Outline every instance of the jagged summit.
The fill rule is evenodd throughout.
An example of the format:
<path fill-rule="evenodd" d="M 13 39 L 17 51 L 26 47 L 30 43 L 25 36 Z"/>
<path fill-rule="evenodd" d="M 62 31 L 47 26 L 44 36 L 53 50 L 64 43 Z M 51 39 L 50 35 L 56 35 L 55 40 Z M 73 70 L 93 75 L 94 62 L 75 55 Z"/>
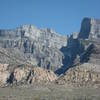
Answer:
<path fill-rule="evenodd" d="M 92 39 L 90 40 L 95 39 L 93 40 L 100 38 L 100 19 L 89 18 L 87 17 L 85 18 L 84 18 L 82 22 L 81 27 L 79 34 L 79 38 L 84 39 Z"/>
<path fill-rule="evenodd" d="M 57 68 L 62 66 L 62 59 L 63 55 L 61 51 L 60 50 L 62 47 L 67 45 L 67 37 L 62 36 L 58 34 L 54 31 L 51 29 L 40 29 L 32 25 L 22 25 L 22 26 L 12 30 L 0 30 L 0 47 L 7 49 L 10 49 L 12 52 L 14 49 L 15 53 L 13 52 L 13 55 L 19 51 L 18 55 L 19 54 L 22 54 L 23 58 L 25 58 L 29 62 L 36 65 L 44 67 L 49 69 L 56 70 Z M 4 61 L 1 60 L 1 64 L 3 62 L 5 61 L 5 63 L 12 63 L 12 60 L 4 56 L 2 56 L 6 58 L 5 59 Z M 16 58 L 16 55 L 14 55 L 14 58 Z M 8 55 L 11 53 L 7 50 L 9 52 Z"/>

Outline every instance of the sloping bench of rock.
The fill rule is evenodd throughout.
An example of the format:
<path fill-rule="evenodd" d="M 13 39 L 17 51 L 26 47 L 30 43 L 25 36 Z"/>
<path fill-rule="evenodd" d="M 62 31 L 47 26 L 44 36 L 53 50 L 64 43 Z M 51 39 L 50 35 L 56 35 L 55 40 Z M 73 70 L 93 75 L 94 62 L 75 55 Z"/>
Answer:
<path fill-rule="evenodd" d="M 64 76 L 61 76 L 56 82 L 56 83 L 61 84 L 68 84 L 75 85 L 76 84 L 78 86 L 98 86 L 99 85 L 100 87 L 100 66 L 98 65 L 93 64 L 89 63 L 85 63 L 81 65 L 79 65 L 77 66 L 69 69 Z"/>

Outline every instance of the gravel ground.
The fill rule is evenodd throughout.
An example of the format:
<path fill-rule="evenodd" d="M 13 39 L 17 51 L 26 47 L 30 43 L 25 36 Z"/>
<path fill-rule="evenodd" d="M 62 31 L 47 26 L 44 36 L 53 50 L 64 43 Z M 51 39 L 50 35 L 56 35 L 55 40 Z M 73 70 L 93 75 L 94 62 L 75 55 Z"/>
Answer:
<path fill-rule="evenodd" d="M 100 100 L 100 89 L 94 88 L 79 88 L 73 87 L 66 85 L 38 85 L 36 84 L 32 86 L 27 86 L 23 85 L 25 86 L 10 87 L 0 88 L 0 100 Z"/>

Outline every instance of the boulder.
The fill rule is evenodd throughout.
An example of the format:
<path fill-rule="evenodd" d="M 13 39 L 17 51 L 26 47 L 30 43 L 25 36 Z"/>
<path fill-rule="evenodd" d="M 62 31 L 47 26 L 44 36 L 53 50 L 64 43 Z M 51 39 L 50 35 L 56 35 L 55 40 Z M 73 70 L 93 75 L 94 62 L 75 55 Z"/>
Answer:
<path fill-rule="evenodd" d="M 31 82 L 32 80 L 32 83 L 36 82 L 41 83 L 42 82 L 46 83 L 54 81 L 58 78 L 57 77 L 54 73 L 53 71 L 44 69 L 38 67 L 34 67 L 32 71 L 33 72 L 33 76 Z"/>
<path fill-rule="evenodd" d="M 8 70 L 7 71 L 8 67 L 8 64 L 0 64 L 0 86 L 3 86 L 7 84 L 7 80 L 9 79 L 10 74 Z"/>

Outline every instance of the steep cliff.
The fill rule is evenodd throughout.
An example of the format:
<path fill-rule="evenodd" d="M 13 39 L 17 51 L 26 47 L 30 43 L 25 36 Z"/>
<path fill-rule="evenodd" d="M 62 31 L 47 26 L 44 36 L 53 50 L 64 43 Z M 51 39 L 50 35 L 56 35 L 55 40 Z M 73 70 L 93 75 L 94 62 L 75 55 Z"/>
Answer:
<path fill-rule="evenodd" d="M 34 26 L 30 25 L 25 25 L 18 28 L 10 30 L 0 30 L 0 47 L 4 49 L 0 49 L 2 50 L 0 51 L 5 53 L 3 54 L 7 53 L 6 57 L 1 53 L 0 53 L 1 55 L 0 59 L 2 64 L 3 63 L 14 63 L 16 59 L 20 61 L 17 63 L 27 63 L 27 62 L 32 64 L 35 65 L 49 69 L 55 70 L 62 66 L 62 59 L 63 55 L 60 49 L 62 46 L 66 46 L 67 44 L 67 37 L 61 36 L 56 33 L 56 32 L 51 29 L 39 29 Z M 14 62 L 11 60 L 14 58 L 15 58 Z M 2 59 L 2 55 L 3 57 L 5 60 Z M 8 57 L 9 55 L 9 59 Z M 13 56 L 10 56 L 11 55 Z"/>

